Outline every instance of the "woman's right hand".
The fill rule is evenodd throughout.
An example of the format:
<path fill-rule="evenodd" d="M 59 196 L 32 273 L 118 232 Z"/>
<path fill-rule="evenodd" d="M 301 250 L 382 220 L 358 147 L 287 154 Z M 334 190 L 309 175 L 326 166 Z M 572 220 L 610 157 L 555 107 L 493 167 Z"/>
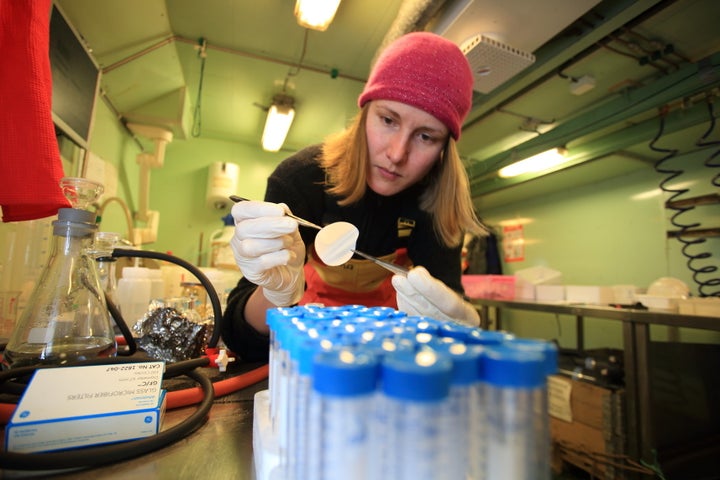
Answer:
<path fill-rule="evenodd" d="M 244 276 L 251 282 L 263 288 L 264 296 L 277 307 L 296 304 L 303 295 L 305 286 L 304 274 L 305 246 L 299 233 L 297 221 L 285 215 L 290 209 L 284 204 L 256 201 L 243 201 L 233 205 L 231 213 L 235 221 L 235 233 L 230 242 L 236 262 Z"/>

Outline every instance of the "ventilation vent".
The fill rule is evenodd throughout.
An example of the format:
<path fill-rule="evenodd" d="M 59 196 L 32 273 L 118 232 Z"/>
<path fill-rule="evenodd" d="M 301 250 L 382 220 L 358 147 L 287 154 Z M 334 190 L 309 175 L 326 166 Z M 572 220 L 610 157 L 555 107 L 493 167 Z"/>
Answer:
<path fill-rule="evenodd" d="M 474 90 L 481 93 L 487 94 L 535 62 L 535 56 L 512 47 L 491 38 L 481 35 L 475 35 L 462 44 L 461 48 L 469 62 L 474 75 Z"/>

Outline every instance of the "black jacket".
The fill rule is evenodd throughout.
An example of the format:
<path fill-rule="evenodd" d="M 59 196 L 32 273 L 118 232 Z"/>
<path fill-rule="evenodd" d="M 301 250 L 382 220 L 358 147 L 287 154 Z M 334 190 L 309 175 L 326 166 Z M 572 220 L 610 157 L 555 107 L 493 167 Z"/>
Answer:
<path fill-rule="evenodd" d="M 346 221 L 355 225 L 360 231 L 356 249 L 375 256 L 391 254 L 400 248 L 406 248 L 413 265 L 422 265 L 434 276 L 456 291 L 462 293 L 461 279 L 461 244 L 454 248 L 446 248 L 440 241 L 434 231 L 431 216 L 418 208 L 419 197 L 425 187 L 418 185 L 393 196 L 381 196 L 368 189 L 362 200 L 349 206 L 338 206 L 336 197 L 329 195 L 325 190 L 325 173 L 318 163 L 317 158 L 321 147 L 316 145 L 300 151 L 283 161 L 268 178 L 265 201 L 287 204 L 292 213 L 319 225 L 324 225 L 337 221 Z M 243 314 L 248 298 L 257 287 L 243 278 L 230 294 L 221 328 L 222 337 L 229 348 L 247 361 L 267 360 L 269 341 L 268 336 L 257 333 L 245 320 Z M 307 247 L 312 244 L 317 230 L 300 226 L 300 233 Z"/>

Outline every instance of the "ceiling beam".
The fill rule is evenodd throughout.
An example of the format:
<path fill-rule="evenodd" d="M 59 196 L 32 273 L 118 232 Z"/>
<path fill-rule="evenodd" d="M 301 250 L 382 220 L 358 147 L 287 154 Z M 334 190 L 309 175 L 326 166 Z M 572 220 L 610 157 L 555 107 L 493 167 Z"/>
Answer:
<path fill-rule="evenodd" d="M 629 24 L 643 14 L 649 11 L 663 0 L 623 0 L 618 2 L 603 2 L 593 9 L 597 18 L 604 19 L 589 27 L 585 27 L 585 32 L 580 36 L 558 36 L 535 52 L 536 60 L 533 65 L 525 70 L 505 86 L 500 88 L 494 93 L 477 98 L 464 126 L 464 131 L 470 128 L 486 114 L 491 113 L 516 95 L 544 80 L 548 74 L 553 75 L 565 64 L 587 51 L 594 51 L 600 41 L 618 29 Z"/>
<path fill-rule="evenodd" d="M 563 146 L 582 137 L 612 126 L 620 128 L 634 117 L 664 106 L 677 100 L 709 90 L 720 85 L 720 54 L 715 54 L 704 61 L 694 64 L 686 64 L 677 71 L 661 78 L 649 85 L 628 91 L 624 94 L 557 127 L 516 147 L 509 151 L 503 152 L 468 166 L 467 171 L 471 182 L 512 163 L 552 148 Z"/>
<path fill-rule="evenodd" d="M 651 118 L 636 124 L 622 128 L 602 137 L 590 141 L 582 145 L 579 151 L 573 152 L 566 163 L 539 173 L 521 175 L 513 178 L 500 178 L 494 171 L 470 180 L 473 198 L 534 180 L 547 175 L 605 157 L 654 138 L 658 132 L 661 125 L 657 115 Z M 706 102 L 698 102 L 688 107 L 670 112 L 666 115 L 663 131 L 664 135 L 668 135 L 702 123 L 709 120 L 708 108 Z"/>

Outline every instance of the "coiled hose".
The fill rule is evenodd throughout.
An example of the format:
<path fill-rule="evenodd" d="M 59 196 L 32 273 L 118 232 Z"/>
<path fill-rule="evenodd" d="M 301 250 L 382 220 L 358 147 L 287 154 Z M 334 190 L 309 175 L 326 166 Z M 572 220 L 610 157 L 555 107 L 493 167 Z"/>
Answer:
<path fill-rule="evenodd" d="M 686 260 L 686 265 L 692 273 L 693 280 L 699 287 L 698 291 L 701 296 L 711 296 L 709 290 L 720 285 L 720 278 L 705 278 L 717 271 L 717 267 L 713 265 L 697 265 L 713 256 L 711 252 L 701 252 L 697 253 L 698 247 L 706 242 L 706 238 L 692 237 L 691 231 L 701 226 L 700 222 L 688 223 L 682 222 L 683 215 L 695 208 L 695 204 L 679 200 L 689 192 L 689 188 L 671 187 L 670 183 L 682 176 L 685 172 L 681 169 L 669 167 L 669 162 L 678 154 L 678 150 L 658 147 L 657 143 L 664 133 L 667 110 L 663 110 L 659 117 L 659 128 L 657 134 L 649 144 L 651 150 L 665 154 L 655 164 L 655 171 L 667 176 L 659 183 L 659 188 L 670 195 L 665 204 L 665 208 L 673 211 L 669 222 L 678 230 L 676 237 L 682 244 L 681 251 Z M 699 141 L 703 142 L 714 128 L 715 120 L 710 102 L 711 126 Z M 715 157 L 720 153 L 720 149 L 707 160 L 705 165 L 720 166 L 712 163 Z M 720 181 L 718 174 L 713 180 L 713 185 Z M 716 291 L 713 295 L 720 295 L 720 291 Z"/>

